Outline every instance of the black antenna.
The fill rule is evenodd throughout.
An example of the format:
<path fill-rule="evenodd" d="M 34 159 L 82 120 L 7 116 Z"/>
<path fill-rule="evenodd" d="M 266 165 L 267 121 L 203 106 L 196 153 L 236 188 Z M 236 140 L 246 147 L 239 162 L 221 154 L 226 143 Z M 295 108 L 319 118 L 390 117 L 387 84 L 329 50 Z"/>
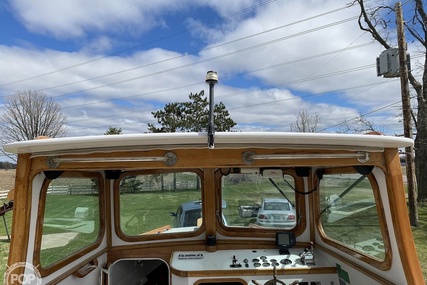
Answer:
<path fill-rule="evenodd" d="M 208 135 L 208 147 L 210 148 L 214 148 L 214 133 L 215 129 L 214 124 L 214 85 L 218 83 L 218 77 L 217 72 L 213 71 L 208 71 L 206 75 L 206 79 L 205 82 L 209 85 L 210 89 L 209 100 L 209 114 Z"/>

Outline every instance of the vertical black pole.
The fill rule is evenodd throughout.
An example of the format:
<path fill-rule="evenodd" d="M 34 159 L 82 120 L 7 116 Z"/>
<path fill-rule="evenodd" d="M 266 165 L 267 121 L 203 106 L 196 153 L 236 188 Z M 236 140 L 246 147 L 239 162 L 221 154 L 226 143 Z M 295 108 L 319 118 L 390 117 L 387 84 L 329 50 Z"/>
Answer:
<path fill-rule="evenodd" d="M 207 128 L 208 132 L 208 147 L 210 148 L 214 148 L 214 134 L 215 130 L 214 119 L 214 85 L 218 83 L 218 77 L 217 72 L 213 71 L 208 71 L 206 77 L 206 81 L 205 81 L 209 86 L 209 93 L 210 91 L 209 98 L 209 123 Z"/>

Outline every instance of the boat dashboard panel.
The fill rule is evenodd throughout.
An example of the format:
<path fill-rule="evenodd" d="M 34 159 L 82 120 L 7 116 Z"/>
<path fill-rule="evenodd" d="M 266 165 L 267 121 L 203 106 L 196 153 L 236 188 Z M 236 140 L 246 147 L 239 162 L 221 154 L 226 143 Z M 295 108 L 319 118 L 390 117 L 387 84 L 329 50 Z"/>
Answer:
<path fill-rule="evenodd" d="M 214 252 L 202 251 L 176 251 L 172 253 L 171 260 L 171 271 L 177 278 L 177 282 L 182 277 L 189 278 L 220 276 L 237 276 L 244 279 L 247 283 L 256 285 L 265 284 L 270 280 L 282 281 L 286 284 L 305 284 L 309 285 L 334 284 L 339 284 L 337 269 L 337 265 L 328 259 L 325 254 L 320 251 L 316 250 L 316 258 L 310 250 L 301 248 L 293 248 L 286 251 L 279 251 L 279 249 L 253 249 L 231 250 L 218 250 Z"/>

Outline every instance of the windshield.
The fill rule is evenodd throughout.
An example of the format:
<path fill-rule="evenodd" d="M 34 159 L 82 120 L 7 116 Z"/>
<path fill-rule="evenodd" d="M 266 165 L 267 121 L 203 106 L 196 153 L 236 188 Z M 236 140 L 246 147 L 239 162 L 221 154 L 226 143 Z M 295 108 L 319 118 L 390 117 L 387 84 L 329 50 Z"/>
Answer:
<path fill-rule="evenodd" d="M 373 175 L 364 175 L 356 172 L 350 173 L 348 168 L 341 169 L 325 169 L 319 188 L 320 219 L 325 237 L 370 256 L 381 260 L 385 260 L 386 248 L 384 236 L 384 228 L 379 217 L 382 213 L 380 201 L 375 195 L 376 184 L 368 178 Z"/>
<path fill-rule="evenodd" d="M 45 268 L 57 262 L 83 251 L 88 247 L 95 244 L 101 232 L 100 215 L 100 193 L 99 189 L 102 189 L 100 177 L 94 173 L 89 173 L 65 172 L 59 177 L 49 181 L 42 198 L 45 207 L 44 214 L 40 222 L 42 229 L 41 243 L 39 255 L 40 261 L 40 265 Z"/>
<path fill-rule="evenodd" d="M 200 227 L 202 207 L 201 200 L 201 184 L 199 176 L 195 173 L 189 172 L 174 172 L 172 173 L 163 173 L 131 175 L 123 177 L 120 182 L 120 227 L 122 232 L 129 236 L 138 236 L 142 234 L 151 234 L 179 232 L 188 232 L 195 231 Z"/>
<path fill-rule="evenodd" d="M 232 227 L 240 227 L 253 228 L 257 227 L 268 228 L 275 228 L 290 229 L 295 227 L 297 223 L 297 210 L 295 206 L 295 183 L 294 179 L 291 175 L 282 173 L 282 170 L 274 170 L 274 174 L 266 175 L 267 171 L 262 175 L 255 171 L 252 173 L 232 173 L 222 176 L 222 197 L 228 207 L 222 208 L 223 217 L 227 222 L 227 226 Z"/>

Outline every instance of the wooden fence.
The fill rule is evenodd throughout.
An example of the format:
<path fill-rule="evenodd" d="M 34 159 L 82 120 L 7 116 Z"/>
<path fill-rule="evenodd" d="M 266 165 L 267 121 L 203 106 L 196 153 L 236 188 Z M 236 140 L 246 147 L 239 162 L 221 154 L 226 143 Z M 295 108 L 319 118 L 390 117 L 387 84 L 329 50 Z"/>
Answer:
<path fill-rule="evenodd" d="M 96 187 L 95 189 L 93 185 L 56 185 L 54 186 L 50 185 L 47 190 L 48 195 L 49 194 L 62 195 L 75 195 L 80 194 L 85 195 L 94 194 L 98 194 L 98 190 Z"/>
<path fill-rule="evenodd" d="M 0 190 L 0 201 L 4 201 L 3 202 L 7 201 L 7 197 L 10 190 Z"/>

